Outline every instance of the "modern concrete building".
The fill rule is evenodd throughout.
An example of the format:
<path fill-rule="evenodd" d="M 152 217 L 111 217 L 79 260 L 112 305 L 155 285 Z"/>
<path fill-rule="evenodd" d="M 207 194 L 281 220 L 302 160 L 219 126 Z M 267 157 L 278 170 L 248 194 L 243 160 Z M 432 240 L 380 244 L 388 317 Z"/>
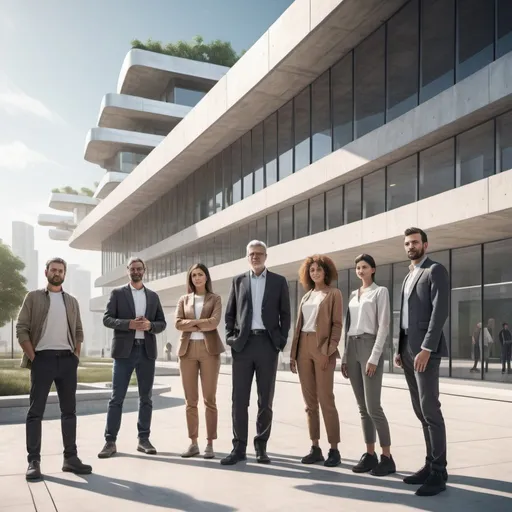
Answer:
<path fill-rule="evenodd" d="M 34 247 L 34 227 L 27 223 L 20 221 L 12 221 L 12 242 L 11 247 L 14 254 L 24 262 L 25 266 L 23 274 L 27 281 L 25 286 L 28 290 L 32 290 L 38 288 L 38 253 Z"/>
<path fill-rule="evenodd" d="M 392 344 L 397 341 L 401 283 L 407 272 L 402 234 L 405 228 L 417 225 L 428 232 L 432 257 L 448 267 L 451 281 L 451 314 L 445 328 L 451 352 L 442 369 L 444 376 L 512 381 L 512 376 L 500 374 L 498 332 L 503 321 L 512 321 L 512 271 L 509 262 L 512 239 L 512 3 L 506 0 L 328 0 L 297 0 L 199 102 L 148 156 L 75 228 L 69 244 L 74 248 L 102 250 L 102 275 L 96 282 L 106 293 L 90 302 L 94 312 L 103 310 L 109 288 L 125 282 L 126 259 L 136 253 L 148 262 L 147 284 L 159 293 L 169 314 L 185 289 L 185 269 L 200 260 L 210 267 L 215 289 L 226 300 L 232 277 L 246 270 L 245 246 L 254 237 L 268 242 L 268 267 L 288 277 L 293 311 L 302 295 L 296 273 L 302 260 L 313 252 L 331 255 L 340 270 L 337 285 L 345 297 L 359 284 L 352 269 L 356 254 L 370 252 L 378 262 L 377 281 L 389 288 L 394 312 L 385 367 L 392 372 Z M 123 67 L 118 92 L 156 100 L 163 82 L 159 55 L 146 67 L 136 60 L 133 52 Z M 494 342 L 481 352 L 489 355 L 489 371 L 470 372 L 476 352 L 472 340 L 478 322 L 488 325 Z M 86 158 L 101 160 L 105 155 L 89 139 Z M 177 339 L 170 320 L 167 337 Z"/>

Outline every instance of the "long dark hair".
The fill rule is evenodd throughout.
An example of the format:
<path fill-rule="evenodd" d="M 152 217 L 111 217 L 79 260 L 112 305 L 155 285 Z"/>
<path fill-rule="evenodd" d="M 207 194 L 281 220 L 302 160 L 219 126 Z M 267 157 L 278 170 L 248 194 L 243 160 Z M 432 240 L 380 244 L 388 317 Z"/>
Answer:
<path fill-rule="evenodd" d="M 196 293 L 195 287 L 192 280 L 192 274 L 194 270 L 199 269 L 205 273 L 206 277 L 206 281 L 205 288 L 208 293 L 213 293 L 211 277 L 208 269 L 205 264 L 200 263 L 196 263 L 191 266 L 188 271 L 187 276 L 187 285 L 188 293 Z"/>
<path fill-rule="evenodd" d="M 356 267 L 359 262 L 363 261 L 369 265 L 370 267 L 376 271 L 376 263 L 374 259 L 371 255 L 363 253 L 356 257 L 355 262 Z M 375 276 L 376 272 L 375 271 L 372 275 L 372 281 L 375 281 Z"/>

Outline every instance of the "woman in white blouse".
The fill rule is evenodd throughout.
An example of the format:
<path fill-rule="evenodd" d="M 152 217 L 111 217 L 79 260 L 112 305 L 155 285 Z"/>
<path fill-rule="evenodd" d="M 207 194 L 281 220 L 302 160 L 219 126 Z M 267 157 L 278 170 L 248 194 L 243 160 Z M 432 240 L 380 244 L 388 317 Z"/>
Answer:
<path fill-rule="evenodd" d="M 180 298 L 177 305 L 175 327 L 181 331 L 180 346 L 178 353 L 180 360 L 180 369 L 186 402 L 186 416 L 189 436 L 191 443 L 187 450 L 183 453 L 181 457 L 192 457 L 199 454 L 198 437 L 199 420 L 198 415 L 198 381 L 200 377 L 205 409 L 207 440 L 207 445 L 204 452 L 204 458 L 214 458 L 213 442 L 217 437 L 217 417 L 216 394 L 220 365 L 220 355 L 225 349 L 218 332 L 217 327 L 221 319 L 221 299 L 219 295 L 213 293 L 211 280 L 208 268 L 199 262 L 190 268 L 187 275 L 187 283 L 188 293 Z"/>
<path fill-rule="evenodd" d="M 357 465 L 351 469 L 356 473 L 370 472 L 375 476 L 384 476 L 395 472 L 396 468 L 391 452 L 391 443 L 389 425 L 381 405 L 381 396 L 384 360 L 383 351 L 389 331 L 390 317 L 390 302 L 387 288 L 377 285 L 375 281 L 376 264 L 374 258 L 367 254 L 362 254 L 355 259 L 357 277 L 361 279 L 363 285 L 350 295 L 345 326 L 345 348 L 342 360 L 342 373 L 345 378 L 349 378 L 359 407 L 366 446 L 366 450 Z M 382 452 L 380 462 L 375 452 L 376 432 L 378 434 Z"/>
<path fill-rule="evenodd" d="M 309 454 L 302 458 L 302 463 L 311 464 L 325 461 L 319 444 L 320 432 L 319 405 L 322 411 L 330 449 L 324 465 L 328 467 L 336 467 L 341 461 L 338 446 L 340 439 L 340 427 L 333 389 L 336 360 L 339 356 L 338 346 L 341 336 L 343 311 L 341 291 L 329 285 L 338 278 L 336 268 L 331 259 L 323 255 L 316 255 L 306 259 L 299 270 L 300 281 L 306 292 L 299 307 L 290 356 L 290 366 L 293 373 L 298 373 L 306 408 L 309 432 L 312 446 Z"/>

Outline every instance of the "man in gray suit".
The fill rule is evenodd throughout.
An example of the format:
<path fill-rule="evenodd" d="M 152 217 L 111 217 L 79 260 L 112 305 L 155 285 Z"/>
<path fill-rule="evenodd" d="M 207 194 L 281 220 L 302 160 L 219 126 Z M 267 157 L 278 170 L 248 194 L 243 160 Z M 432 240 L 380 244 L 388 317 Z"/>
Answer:
<path fill-rule="evenodd" d="M 155 369 L 155 361 L 157 357 L 156 335 L 166 329 L 166 323 L 163 311 L 158 295 L 144 286 L 142 281 L 146 268 L 144 262 L 139 258 L 131 258 L 127 266 L 130 284 L 112 290 L 103 319 L 104 326 L 114 330 L 111 355 L 114 360 L 113 373 L 112 393 L 108 408 L 105 436 L 106 443 L 97 457 L 108 458 L 116 453 L 116 438 L 120 428 L 123 404 L 133 372 L 136 372 L 139 392 L 138 435 L 138 451 L 148 454 L 156 454 L 156 450 L 149 440 L 152 411 L 152 402 L 151 398 Z"/>
<path fill-rule="evenodd" d="M 422 486 L 415 492 L 419 496 L 433 496 L 445 490 L 448 476 L 446 469 L 446 434 L 444 421 L 439 400 L 439 370 L 442 357 L 448 357 L 448 351 L 443 329 L 449 313 L 449 277 L 445 267 L 427 257 L 428 238 L 425 232 L 418 228 L 408 228 L 405 232 L 404 248 L 411 262 L 410 271 L 402 284 L 399 344 L 395 360 L 396 365 L 403 368 L 406 380 L 409 388 L 414 411 L 422 424 L 427 453 L 425 466 L 413 475 L 404 478 L 404 483 Z"/>
<path fill-rule="evenodd" d="M 270 464 L 266 449 L 271 429 L 273 412 L 272 408 L 279 352 L 283 350 L 286 344 L 291 321 L 289 293 L 287 282 L 285 278 L 266 269 L 265 264 L 267 256 L 266 246 L 263 242 L 255 240 L 247 245 L 247 257 L 252 270 L 234 278 L 225 312 L 226 332 L 226 341 L 232 350 L 232 397 L 233 451 L 220 462 L 224 465 L 232 465 L 246 459 L 246 451 L 248 436 L 248 409 L 253 378 L 255 373 L 258 395 L 258 412 L 256 424 L 257 435 L 254 440 L 257 462 Z"/>

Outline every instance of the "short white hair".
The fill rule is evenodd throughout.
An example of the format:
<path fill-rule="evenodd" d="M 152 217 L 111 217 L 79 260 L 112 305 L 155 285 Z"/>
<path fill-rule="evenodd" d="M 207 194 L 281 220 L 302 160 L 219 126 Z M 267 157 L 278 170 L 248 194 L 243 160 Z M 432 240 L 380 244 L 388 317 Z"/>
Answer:
<path fill-rule="evenodd" d="M 262 247 L 265 251 L 265 255 L 267 251 L 267 247 L 266 245 L 263 241 L 257 240 L 253 240 L 249 242 L 246 248 L 246 252 L 247 256 L 249 253 L 249 249 L 252 247 Z"/>

